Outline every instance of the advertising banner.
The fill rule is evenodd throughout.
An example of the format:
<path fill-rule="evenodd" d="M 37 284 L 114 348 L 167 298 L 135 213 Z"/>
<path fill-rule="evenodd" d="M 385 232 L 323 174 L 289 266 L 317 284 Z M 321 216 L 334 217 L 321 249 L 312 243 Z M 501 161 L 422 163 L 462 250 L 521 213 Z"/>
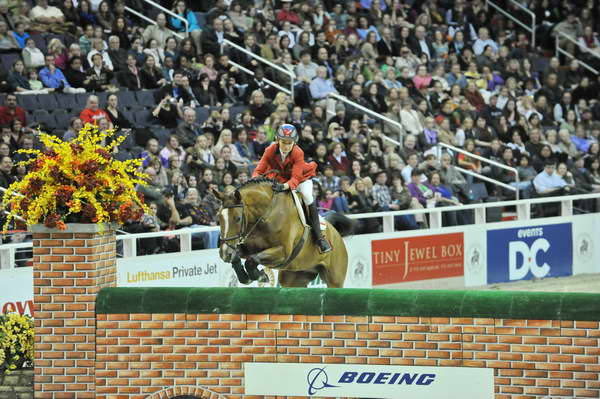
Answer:
<path fill-rule="evenodd" d="M 337 364 L 244 363 L 245 394 L 252 395 L 323 397 L 384 398 L 396 399 L 400 398 L 423 399 L 437 398 L 494 399 L 494 370 L 490 368 L 386 366 Z"/>
<path fill-rule="evenodd" d="M 462 276 L 464 272 L 463 266 L 463 232 L 455 233 L 410 237 L 396 238 L 381 240 L 373 240 L 371 244 L 372 270 L 372 282 L 374 286 L 378 285 Z"/>
<path fill-rule="evenodd" d="M 557 224 L 537 225 L 505 229 L 487 230 L 487 283 L 499 283 L 538 278 L 568 276 L 573 275 L 573 244 L 572 223 L 561 223 Z"/>
<path fill-rule="evenodd" d="M 0 291 L 0 314 L 13 313 L 26 314 L 32 316 L 34 312 L 33 305 L 33 267 L 22 267 L 14 269 L 0 270 L 0 281 L 2 284 Z"/>

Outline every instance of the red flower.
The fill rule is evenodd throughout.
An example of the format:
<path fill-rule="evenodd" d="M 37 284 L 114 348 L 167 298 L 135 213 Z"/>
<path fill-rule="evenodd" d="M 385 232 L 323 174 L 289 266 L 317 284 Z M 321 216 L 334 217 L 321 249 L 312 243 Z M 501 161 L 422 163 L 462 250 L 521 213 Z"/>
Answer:
<path fill-rule="evenodd" d="M 104 159 L 109 160 L 112 158 L 111 154 L 106 151 L 106 150 L 99 148 L 98 150 L 97 148 L 95 152 L 103 157 Z"/>
<path fill-rule="evenodd" d="M 100 166 L 98 162 L 94 160 L 88 160 L 79 166 L 81 172 L 85 174 L 93 174 L 99 170 Z"/>
<path fill-rule="evenodd" d="M 62 204 L 68 204 L 72 198 L 72 195 L 75 190 L 72 186 L 64 185 L 60 187 L 59 188 L 55 194 L 59 203 Z"/>
<path fill-rule="evenodd" d="M 44 151 L 44 154 L 49 157 L 51 158 L 55 158 L 59 155 L 52 149 L 51 149 Z"/>
<path fill-rule="evenodd" d="M 38 158 L 32 163 L 30 167 L 31 171 L 37 171 L 43 168 L 44 163 L 43 159 Z"/>
<path fill-rule="evenodd" d="M 30 180 L 27 188 L 28 194 L 33 195 L 39 194 L 41 190 L 44 185 L 44 181 L 40 178 L 36 177 Z"/>
<path fill-rule="evenodd" d="M 102 184 L 101 183 L 96 177 L 92 176 L 88 176 L 83 183 L 86 189 L 90 191 Z"/>
<path fill-rule="evenodd" d="M 82 145 L 74 143 L 71 143 L 70 146 L 73 152 L 77 154 L 83 152 L 84 148 Z"/>
<path fill-rule="evenodd" d="M 93 205 L 89 204 L 85 204 L 82 208 L 81 214 L 87 221 L 92 222 L 96 222 L 97 220 L 96 210 Z"/>
<path fill-rule="evenodd" d="M 55 228 L 59 222 L 61 218 L 60 215 L 56 214 L 57 213 L 53 213 L 48 215 L 47 215 L 44 223 L 46 227 L 51 228 Z"/>

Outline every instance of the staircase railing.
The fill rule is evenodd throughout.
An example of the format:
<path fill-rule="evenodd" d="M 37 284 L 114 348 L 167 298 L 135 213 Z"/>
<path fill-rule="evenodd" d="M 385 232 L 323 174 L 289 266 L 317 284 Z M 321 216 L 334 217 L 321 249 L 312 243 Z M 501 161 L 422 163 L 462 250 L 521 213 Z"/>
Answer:
<path fill-rule="evenodd" d="M 223 39 L 223 44 L 231 47 L 247 55 L 268 66 L 290 77 L 290 89 L 288 94 L 294 99 L 294 86 L 296 82 L 296 76 L 294 72 L 284 68 L 244 48 L 234 43 L 227 39 Z"/>
<path fill-rule="evenodd" d="M 509 13 L 497 4 L 490 0 L 487 0 L 486 3 L 497 11 L 517 24 L 530 33 L 532 38 L 531 41 L 531 47 L 535 49 L 536 41 L 536 18 L 535 13 L 528 9 L 515 0 L 507 0 L 507 2 L 519 8 L 531 17 L 531 25 L 527 25 L 521 21 L 513 15 Z"/>
<path fill-rule="evenodd" d="M 566 50 L 561 47 L 560 43 L 562 39 L 566 40 L 576 45 L 581 50 L 587 54 L 590 54 L 599 59 L 600 59 L 600 55 L 590 51 L 576 40 L 563 32 L 557 32 L 555 39 L 555 53 L 557 57 L 562 54 L 572 59 L 576 59 L 581 65 L 596 75 L 600 74 L 600 72 L 593 67 L 587 63 L 578 58 L 573 54 L 570 53 Z"/>
<path fill-rule="evenodd" d="M 185 27 L 185 37 L 187 37 L 189 33 L 189 24 L 186 18 L 179 15 L 157 3 L 152 0 L 142 0 L 147 4 L 160 10 L 166 14 L 174 18 L 181 20 Z M 133 10 L 129 7 L 125 7 L 130 9 L 128 11 L 133 13 L 137 16 L 137 11 Z M 150 18 L 145 18 L 143 19 L 147 20 Z M 181 37 L 180 35 L 177 36 Z"/>
<path fill-rule="evenodd" d="M 293 94 L 291 90 L 283 87 L 276 83 L 266 78 L 263 78 L 264 81 L 270 85 L 287 94 L 291 96 Z M 254 72 L 247 68 L 233 61 L 229 60 L 228 63 L 249 75 L 254 76 L 255 74 Z"/>
<path fill-rule="evenodd" d="M 437 146 L 445 148 L 453 152 L 462 153 L 462 154 L 499 168 L 513 172 L 515 176 L 515 181 L 518 188 L 520 180 L 517 169 L 489 159 L 451 145 L 439 142 Z M 467 170 L 458 166 L 455 166 L 457 170 L 463 173 L 505 188 L 511 191 L 514 191 L 516 196 L 516 200 L 519 200 L 519 189 L 510 185 L 484 175 Z M 441 148 L 439 153 L 437 158 L 441 158 Z"/>
<path fill-rule="evenodd" d="M 345 96 L 338 94 L 334 93 L 330 93 L 329 96 L 348 105 L 361 111 L 373 117 L 385 122 L 398 128 L 400 135 L 400 142 L 382 134 L 381 137 L 385 140 L 390 142 L 398 146 L 402 146 L 401 142 L 404 137 L 404 129 L 402 125 L 398 122 L 391 119 L 383 115 L 369 109 L 357 103 L 352 101 Z"/>
<path fill-rule="evenodd" d="M 134 15 L 150 23 L 150 24 L 157 25 L 157 22 L 151 18 L 127 6 L 125 6 L 125 10 Z M 185 37 L 180 34 L 176 32 L 173 32 L 175 36 L 179 38 L 179 39 L 183 39 Z M 187 24 L 187 19 L 186 22 Z"/>

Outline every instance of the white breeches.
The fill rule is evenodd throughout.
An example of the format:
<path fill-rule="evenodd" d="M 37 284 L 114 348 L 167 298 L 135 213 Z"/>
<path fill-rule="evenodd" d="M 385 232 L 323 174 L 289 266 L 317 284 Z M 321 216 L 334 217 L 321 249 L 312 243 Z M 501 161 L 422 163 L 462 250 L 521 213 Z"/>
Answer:
<path fill-rule="evenodd" d="M 314 202 L 313 193 L 313 183 L 311 179 L 308 179 L 298 185 L 296 190 L 300 192 L 306 204 L 306 205 L 310 205 Z"/>

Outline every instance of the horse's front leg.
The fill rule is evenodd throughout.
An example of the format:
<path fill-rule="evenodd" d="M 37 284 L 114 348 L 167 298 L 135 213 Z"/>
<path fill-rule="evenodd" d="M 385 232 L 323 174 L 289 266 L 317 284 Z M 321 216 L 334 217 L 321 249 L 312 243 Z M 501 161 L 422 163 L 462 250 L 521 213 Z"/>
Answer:
<path fill-rule="evenodd" d="M 255 260 L 251 258 L 247 258 L 245 262 L 245 267 L 248 277 L 252 280 L 257 281 L 261 283 L 269 283 L 269 278 L 268 276 L 263 269 L 259 270 L 258 269 L 259 262 L 258 264 Z"/>
<path fill-rule="evenodd" d="M 240 283 L 246 285 L 250 283 L 251 279 L 242 264 L 241 259 L 240 257 L 236 255 L 232 261 L 231 263 L 234 270 Z"/>
<path fill-rule="evenodd" d="M 258 265 L 259 264 L 264 265 L 268 267 L 274 267 L 283 263 L 286 258 L 286 254 L 284 246 L 275 246 L 277 247 L 270 248 L 257 253 L 250 256 L 246 259 L 250 260 Z"/>

